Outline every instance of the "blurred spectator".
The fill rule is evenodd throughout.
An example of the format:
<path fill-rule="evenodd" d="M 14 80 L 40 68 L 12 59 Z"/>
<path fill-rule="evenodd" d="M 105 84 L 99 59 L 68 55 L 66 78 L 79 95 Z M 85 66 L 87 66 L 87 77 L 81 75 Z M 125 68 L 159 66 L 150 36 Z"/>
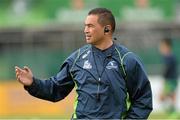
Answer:
<path fill-rule="evenodd" d="M 149 6 L 149 0 L 136 0 L 135 3 L 137 7 L 142 8 L 148 8 Z"/>
<path fill-rule="evenodd" d="M 164 85 L 163 90 L 161 94 L 160 99 L 165 105 L 163 106 L 166 106 L 165 110 L 169 113 L 175 113 L 176 99 L 176 91 L 178 84 L 178 78 L 177 61 L 175 56 L 172 50 L 172 39 L 168 38 L 164 38 L 161 42 L 159 48 L 161 54 L 162 54 L 164 65 L 163 75 L 164 81 Z"/>
<path fill-rule="evenodd" d="M 27 0 L 14 0 L 12 5 L 14 14 L 19 17 L 20 16 L 22 16 L 26 14 L 27 10 Z"/>
<path fill-rule="evenodd" d="M 84 8 L 84 0 L 72 0 L 72 8 L 75 10 L 83 10 Z"/>

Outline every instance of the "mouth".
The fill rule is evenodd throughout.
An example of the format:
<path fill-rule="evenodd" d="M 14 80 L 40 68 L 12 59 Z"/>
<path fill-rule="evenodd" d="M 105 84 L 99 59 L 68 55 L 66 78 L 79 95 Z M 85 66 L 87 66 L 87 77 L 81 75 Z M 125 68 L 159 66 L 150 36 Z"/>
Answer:
<path fill-rule="evenodd" d="M 86 40 L 90 40 L 91 39 L 91 35 L 86 35 Z"/>

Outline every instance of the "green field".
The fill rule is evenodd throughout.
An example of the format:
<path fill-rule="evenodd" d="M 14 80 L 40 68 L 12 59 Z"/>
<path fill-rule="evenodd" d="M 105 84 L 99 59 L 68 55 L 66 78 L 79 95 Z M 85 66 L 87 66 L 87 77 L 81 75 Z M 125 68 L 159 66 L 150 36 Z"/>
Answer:
<path fill-rule="evenodd" d="M 25 119 L 32 120 L 47 119 L 52 119 L 50 120 L 55 119 L 70 119 L 71 116 L 65 116 L 67 115 L 61 116 L 49 116 L 43 115 L 45 116 L 16 116 L 2 117 L 0 115 L 0 119 Z M 169 115 L 165 113 L 161 112 L 162 113 L 153 113 L 150 115 L 148 119 L 150 120 L 157 119 L 164 119 L 173 120 L 171 119 L 175 120 L 179 120 L 180 118 L 180 114 L 178 113 L 171 115 Z"/>

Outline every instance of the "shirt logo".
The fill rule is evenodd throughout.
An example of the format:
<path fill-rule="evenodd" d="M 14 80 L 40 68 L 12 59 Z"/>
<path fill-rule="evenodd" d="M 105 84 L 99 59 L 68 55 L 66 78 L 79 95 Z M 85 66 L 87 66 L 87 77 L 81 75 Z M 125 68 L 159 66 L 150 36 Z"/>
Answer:
<path fill-rule="evenodd" d="M 118 67 L 115 61 L 111 61 L 107 64 L 106 68 L 109 69 L 117 69 Z"/>
<path fill-rule="evenodd" d="M 87 51 L 87 53 L 82 56 L 82 59 L 86 58 L 90 52 L 90 51 L 91 50 Z"/>
<path fill-rule="evenodd" d="M 92 67 L 91 63 L 87 60 L 84 62 L 83 69 L 92 69 Z"/>

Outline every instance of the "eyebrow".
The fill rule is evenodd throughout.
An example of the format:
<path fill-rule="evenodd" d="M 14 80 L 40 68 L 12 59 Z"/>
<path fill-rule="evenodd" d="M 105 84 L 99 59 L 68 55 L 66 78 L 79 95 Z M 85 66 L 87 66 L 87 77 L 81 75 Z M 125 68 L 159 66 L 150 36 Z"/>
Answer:
<path fill-rule="evenodd" d="M 86 26 L 95 26 L 92 24 L 83 24 Z"/>

